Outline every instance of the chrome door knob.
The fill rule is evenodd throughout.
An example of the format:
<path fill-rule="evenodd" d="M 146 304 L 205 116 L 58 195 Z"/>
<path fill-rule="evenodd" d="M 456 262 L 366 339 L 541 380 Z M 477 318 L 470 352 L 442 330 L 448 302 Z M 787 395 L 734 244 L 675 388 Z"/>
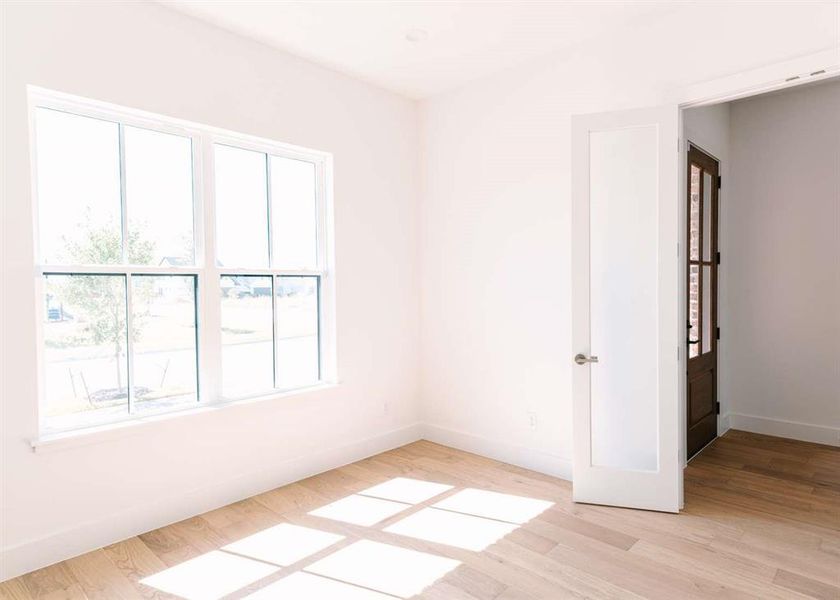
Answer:
<path fill-rule="evenodd" d="M 598 356 L 588 356 L 578 353 L 574 358 L 575 363 L 579 365 L 583 365 L 589 363 L 595 363 L 599 362 Z"/>

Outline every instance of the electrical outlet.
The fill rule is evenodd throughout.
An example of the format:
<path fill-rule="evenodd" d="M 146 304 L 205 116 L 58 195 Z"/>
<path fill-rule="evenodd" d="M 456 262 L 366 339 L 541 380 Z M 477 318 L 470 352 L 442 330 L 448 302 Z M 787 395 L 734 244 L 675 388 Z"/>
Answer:
<path fill-rule="evenodd" d="M 386 401 L 386 402 L 383 403 L 383 413 L 384 415 L 388 415 L 390 412 L 390 403 Z"/>
<path fill-rule="evenodd" d="M 536 431 L 537 429 L 538 423 L 537 414 L 534 412 L 529 412 L 528 414 L 529 422 L 529 426 L 532 431 Z"/>

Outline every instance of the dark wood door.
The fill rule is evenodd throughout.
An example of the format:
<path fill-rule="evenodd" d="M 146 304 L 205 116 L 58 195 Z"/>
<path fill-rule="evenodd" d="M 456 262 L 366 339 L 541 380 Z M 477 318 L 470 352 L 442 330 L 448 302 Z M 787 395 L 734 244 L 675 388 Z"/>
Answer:
<path fill-rule="evenodd" d="M 687 288 L 687 316 L 688 355 L 687 366 L 687 454 L 690 458 L 716 437 L 718 408 L 717 393 L 717 345 L 719 334 L 717 323 L 717 274 L 719 261 L 717 231 L 718 219 L 719 165 L 717 161 L 697 148 L 691 145 L 688 157 L 687 213 L 688 217 Z"/>

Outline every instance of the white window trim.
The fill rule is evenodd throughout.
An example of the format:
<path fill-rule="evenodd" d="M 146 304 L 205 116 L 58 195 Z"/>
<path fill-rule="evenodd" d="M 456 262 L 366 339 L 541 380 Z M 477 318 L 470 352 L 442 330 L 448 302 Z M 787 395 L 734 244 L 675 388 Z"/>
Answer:
<path fill-rule="evenodd" d="M 136 417 L 89 427 L 44 434 L 29 440 L 30 447 L 38 453 L 82 446 L 141 433 L 156 424 L 168 423 L 180 419 L 208 413 L 218 410 L 240 410 L 249 406 L 269 400 L 291 400 L 336 387 L 339 383 L 325 383 L 299 388 L 285 392 L 279 392 L 266 396 L 251 397 L 228 401 L 222 401 L 187 407 L 156 413 L 144 413 Z"/>
<path fill-rule="evenodd" d="M 36 311 L 35 327 L 38 377 L 37 406 L 39 435 L 30 442 L 33 448 L 60 443 L 65 446 L 68 438 L 90 435 L 100 438 L 107 430 L 125 431 L 133 425 L 154 422 L 168 417 L 204 412 L 209 409 L 262 400 L 286 398 L 337 384 L 334 252 L 333 233 L 332 154 L 324 152 L 85 98 L 28 85 L 32 206 L 35 261 L 33 276 L 37 299 L 43 298 L 43 274 L 117 274 L 126 276 L 129 290 L 131 274 L 194 275 L 198 278 L 198 293 L 196 297 L 197 332 L 198 402 L 158 411 L 121 415 L 117 418 L 99 421 L 95 424 L 62 430 L 46 430 L 43 407 L 46 401 L 44 336 L 42 311 Z M 119 265 L 46 265 L 41 263 L 38 208 L 35 116 L 37 108 L 47 108 L 119 123 L 121 129 L 127 125 L 188 137 L 193 141 L 193 202 L 195 253 L 195 264 L 187 266 Z M 317 269 L 247 268 L 220 268 L 216 262 L 215 184 L 214 180 L 213 145 L 218 143 L 287 158 L 305 160 L 316 165 L 317 251 Z M 320 379 L 316 384 L 294 389 L 275 389 L 245 397 L 225 398 L 221 392 L 221 293 L 220 276 L 229 275 L 316 276 L 320 278 L 319 301 L 319 331 Z M 130 374 L 132 358 L 129 351 L 128 358 Z M 123 229 L 127 214 L 123 207 Z M 131 311 L 129 291 L 127 309 Z M 122 189 L 121 202 L 126 200 Z"/>

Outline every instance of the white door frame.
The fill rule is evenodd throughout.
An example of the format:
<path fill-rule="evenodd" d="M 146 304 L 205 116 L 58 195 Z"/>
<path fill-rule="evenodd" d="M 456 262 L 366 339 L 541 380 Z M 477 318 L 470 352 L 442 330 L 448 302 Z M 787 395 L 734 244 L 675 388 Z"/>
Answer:
<path fill-rule="evenodd" d="M 668 100 L 677 103 L 681 109 L 723 103 L 772 91 L 788 88 L 829 78 L 840 74 L 840 45 L 835 48 L 728 76 L 691 85 L 678 89 Z"/>
<path fill-rule="evenodd" d="M 686 310 L 687 288 L 686 265 L 682 253 L 687 246 L 685 222 L 686 216 L 686 205 L 684 194 L 686 189 L 688 141 L 685 137 L 682 114 L 685 109 L 718 104 L 840 76 L 840 45 L 835 48 L 769 65 L 737 74 L 691 85 L 678 90 L 670 99 L 678 104 L 680 111 L 680 128 L 679 193 L 679 220 L 680 224 L 679 237 L 679 277 L 678 312 L 680 323 L 685 323 L 687 319 Z M 683 467 L 687 465 L 686 448 L 687 427 L 686 422 L 687 383 L 684 375 L 687 346 L 682 339 L 679 354 L 680 383 L 679 387 L 680 461 Z M 720 424 L 728 415 L 719 415 L 718 431 L 721 431 Z"/>

